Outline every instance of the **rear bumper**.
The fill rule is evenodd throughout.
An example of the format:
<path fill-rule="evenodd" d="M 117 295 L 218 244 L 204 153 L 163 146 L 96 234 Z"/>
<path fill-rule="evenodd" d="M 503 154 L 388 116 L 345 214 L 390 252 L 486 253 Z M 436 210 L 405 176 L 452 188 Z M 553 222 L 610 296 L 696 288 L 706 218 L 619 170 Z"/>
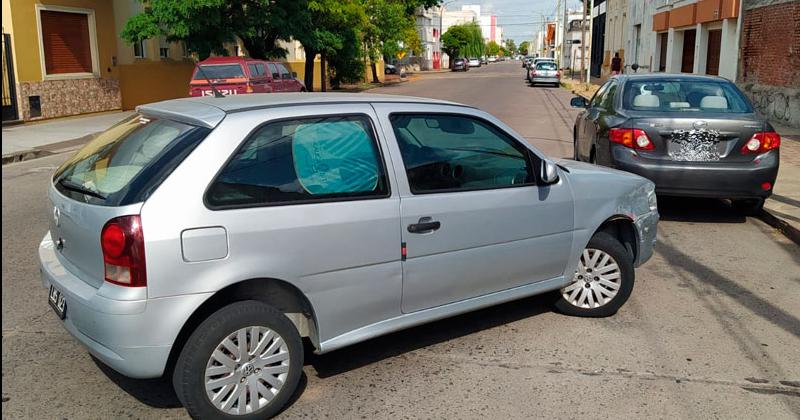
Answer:
<path fill-rule="evenodd" d="M 633 150 L 612 144 L 612 161 L 615 168 L 637 174 L 650 180 L 656 184 L 656 193 L 665 195 L 728 198 L 766 198 L 771 195 L 772 189 L 766 190 L 762 189 L 762 183 L 769 182 L 774 188 L 779 166 L 779 156 L 777 150 L 765 153 L 753 162 L 748 163 L 696 162 L 678 162 L 660 161 L 642 158 Z"/>
<path fill-rule="evenodd" d="M 556 84 L 560 84 L 560 79 L 556 77 L 535 77 L 531 78 L 531 83 L 535 83 L 533 84 L 539 83 Z"/>
<path fill-rule="evenodd" d="M 49 231 L 39 246 L 40 268 L 43 286 L 48 289 L 53 284 L 66 298 L 66 316 L 63 324 L 66 330 L 89 350 L 91 354 L 113 369 L 126 376 L 137 378 L 159 378 L 163 373 L 174 341 L 185 322 L 194 311 L 210 294 L 188 295 L 154 299 L 145 299 L 136 291 L 129 293 L 132 289 L 108 284 L 96 288 L 85 282 L 66 269 L 57 256 Z"/>

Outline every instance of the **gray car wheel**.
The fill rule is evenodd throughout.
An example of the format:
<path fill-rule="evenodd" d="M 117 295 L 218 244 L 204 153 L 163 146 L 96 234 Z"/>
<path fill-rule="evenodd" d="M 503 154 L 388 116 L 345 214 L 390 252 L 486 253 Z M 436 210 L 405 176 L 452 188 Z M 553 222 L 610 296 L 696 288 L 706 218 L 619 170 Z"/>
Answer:
<path fill-rule="evenodd" d="M 173 383 L 177 395 L 193 418 L 263 419 L 273 416 L 280 411 L 294 392 L 299 382 L 303 364 L 303 347 L 300 337 L 292 323 L 279 311 L 261 302 L 255 301 L 242 301 L 223 307 L 201 323 L 185 344 L 177 361 L 173 376 Z"/>
<path fill-rule="evenodd" d="M 580 256 L 578 267 L 570 283 L 558 291 L 558 298 L 555 304 L 556 309 L 565 314 L 586 317 L 603 317 L 615 314 L 628 299 L 632 291 L 634 282 L 634 271 L 631 254 L 617 239 L 604 232 L 598 232 L 593 236 Z"/>

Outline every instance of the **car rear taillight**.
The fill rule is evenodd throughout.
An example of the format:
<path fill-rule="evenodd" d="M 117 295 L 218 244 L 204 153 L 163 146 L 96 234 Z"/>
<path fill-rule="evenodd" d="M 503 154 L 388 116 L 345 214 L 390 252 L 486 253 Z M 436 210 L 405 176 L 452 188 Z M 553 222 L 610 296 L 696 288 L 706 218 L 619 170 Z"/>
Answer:
<path fill-rule="evenodd" d="M 781 139 L 779 134 L 775 132 L 756 132 L 745 144 L 741 149 L 742 153 L 760 153 L 779 148 L 780 146 Z"/>
<path fill-rule="evenodd" d="M 555 76 L 559 78 L 561 77 L 559 76 L 561 76 L 559 71 L 557 71 Z"/>
<path fill-rule="evenodd" d="M 136 215 L 116 217 L 108 221 L 102 229 L 100 241 L 104 261 L 105 281 L 122 286 L 135 287 L 145 287 L 147 283 L 145 259 L 144 240 L 140 216 Z"/>
<path fill-rule="evenodd" d="M 647 134 L 647 133 L 640 129 L 622 128 L 611 128 L 609 131 L 609 140 L 615 143 L 617 143 L 629 148 L 643 150 L 653 150 L 655 147 L 653 143 Z"/>

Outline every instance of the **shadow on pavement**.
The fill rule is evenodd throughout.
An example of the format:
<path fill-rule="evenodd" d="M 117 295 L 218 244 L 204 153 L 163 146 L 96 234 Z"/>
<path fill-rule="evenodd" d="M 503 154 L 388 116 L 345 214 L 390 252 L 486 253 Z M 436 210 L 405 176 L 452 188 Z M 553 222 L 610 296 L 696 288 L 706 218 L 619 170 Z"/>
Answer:
<path fill-rule="evenodd" d="M 717 292 L 726 295 L 746 308 L 756 315 L 773 324 L 794 336 L 800 338 L 800 319 L 755 294 L 735 281 L 719 273 L 713 269 L 697 261 L 693 257 L 662 241 L 657 245 L 658 253 L 669 263 L 677 267 L 681 267 L 684 271 L 691 273 L 701 282 L 714 288 Z"/>
<path fill-rule="evenodd" d="M 735 209 L 727 202 L 721 199 L 705 198 L 677 197 L 664 196 L 658 195 L 658 209 L 661 216 L 661 220 L 666 221 L 707 223 L 746 223 L 746 217 L 739 211 Z"/>
<path fill-rule="evenodd" d="M 323 355 L 314 355 L 310 349 L 307 353 L 306 362 L 314 367 L 320 378 L 326 378 L 371 364 L 418 349 L 447 341 L 550 311 L 552 299 L 548 293 L 491 307 L 401 331 L 380 337 Z"/>
<path fill-rule="evenodd" d="M 123 390 L 144 404 L 154 408 L 178 408 L 183 406 L 175 393 L 171 382 L 168 378 L 144 379 L 135 379 L 127 377 L 115 371 L 93 356 L 92 360 L 105 375 L 113 382 Z"/>

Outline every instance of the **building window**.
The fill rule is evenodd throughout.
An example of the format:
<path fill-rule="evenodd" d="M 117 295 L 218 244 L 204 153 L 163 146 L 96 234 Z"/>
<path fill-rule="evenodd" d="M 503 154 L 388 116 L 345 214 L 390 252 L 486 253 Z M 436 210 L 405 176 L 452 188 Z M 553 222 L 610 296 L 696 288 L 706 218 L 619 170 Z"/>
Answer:
<path fill-rule="evenodd" d="M 134 57 L 137 58 L 145 58 L 145 51 L 146 51 L 145 47 L 144 40 L 134 42 L 133 46 L 134 52 Z"/>
<path fill-rule="evenodd" d="M 89 74 L 94 73 L 94 66 L 96 51 L 94 44 L 94 12 L 90 10 L 62 8 L 40 6 L 36 8 L 38 12 L 43 70 L 45 75 L 62 75 Z"/>
<path fill-rule="evenodd" d="M 169 58 L 169 45 L 165 37 L 163 37 L 163 36 L 159 38 L 159 55 L 161 59 L 165 59 Z"/>

